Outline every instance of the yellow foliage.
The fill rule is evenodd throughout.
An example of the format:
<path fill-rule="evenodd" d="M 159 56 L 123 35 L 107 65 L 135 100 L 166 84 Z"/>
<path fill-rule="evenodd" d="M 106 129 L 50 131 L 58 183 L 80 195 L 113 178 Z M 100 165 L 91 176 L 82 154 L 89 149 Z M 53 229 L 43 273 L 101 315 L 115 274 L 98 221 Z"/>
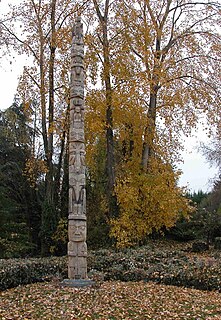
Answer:
<path fill-rule="evenodd" d="M 86 148 L 86 160 L 87 166 L 89 166 L 92 171 L 95 165 L 94 161 L 94 157 L 96 153 L 97 149 L 97 143 L 99 139 L 104 139 L 105 135 L 105 129 L 106 125 L 105 118 L 105 101 L 104 92 L 101 90 L 92 90 L 87 94 L 86 101 L 85 126 Z"/>
<path fill-rule="evenodd" d="M 38 159 L 33 156 L 32 157 L 26 160 L 25 169 L 24 168 L 24 173 L 27 177 L 29 182 L 30 182 L 31 187 L 35 188 L 38 180 L 41 177 L 48 172 L 48 169 L 45 161 L 41 159 Z"/>
<path fill-rule="evenodd" d="M 123 177 L 118 178 L 115 190 L 117 197 L 120 210 L 120 217 L 111 220 L 111 236 L 115 238 L 119 247 L 131 246 L 145 239 L 146 236 L 154 231 L 158 231 L 164 227 L 169 228 L 173 226 L 178 218 L 181 214 L 185 216 L 194 209 L 189 205 L 189 201 L 183 195 L 184 191 L 176 185 L 179 174 L 174 173 L 170 165 L 162 163 L 162 161 L 158 159 L 152 159 L 151 163 L 151 167 L 148 173 L 145 173 L 141 171 L 125 171 Z"/>
<path fill-rule="evenodd" d="M 68 223 L 67 219 L 61 218 L 60 219 L 58 223 L 57 228 L 55 232 L 52 236 L 52 240 L 57 244 L 60 242 L 64 244 L 67 243 L 68 239 Z M 55 253 L 56 247 L 55 245 L 50 247 L 50 251 L 53 255 Z"/>
<path fill-rule="evenodd" d="M 180 173 L 174 166 L 179 163 L 183 135 L 187 136 L 197 127 L 203 112 L 211 124 L 218 123 L 218 116 L 220 108 L 220 96 L 217 84 L 220 79 L 220 37 L 215 29 L 220 21 L 216 6 L 200 2 L 192 4 L 182 1 L 182 5 L 175 1 L 126 1 L 118 1 L 117 5 L 108 7 L 107 43 L 102 42 L 102 33 L 104 29 L 99 17 L 93 16 L 91 8 L 88 22 L 95 21 L 93 30 L 86 36 L 87 52 L 86 62 L 89 87 L 94 86 L 102 89 L 90 90 L 87 97 L 87 109 L 86 118 L 87 164 L 91 171 L 95 171 L 96 157 L 99 148 L 98 141 L 102 141 L 102 147 L 106 153 L 105 145 L 107 100 L 104 81 L 105 62 L 111 60 L 106 68 L 110 72 L 111 94 L 109 101 L 113 119 L 114 148 L 116 161 L 115 171 L 117 178 L 115 190 L 120 210 L 119 218 L 111 220 L 111 235 L 116 238 L 118 246 L 128 246 L 141 241 L 154 230 L 158 231 L 163 227 L 170 228 L 180 214 L 186 214 L 192 210 L 183 195 L 185 191 L 177 186 Z M 95 1 L 103 14 L 102 1 Z M 108 59 L 104 60 L 104 50 L 108 55 Z"/>

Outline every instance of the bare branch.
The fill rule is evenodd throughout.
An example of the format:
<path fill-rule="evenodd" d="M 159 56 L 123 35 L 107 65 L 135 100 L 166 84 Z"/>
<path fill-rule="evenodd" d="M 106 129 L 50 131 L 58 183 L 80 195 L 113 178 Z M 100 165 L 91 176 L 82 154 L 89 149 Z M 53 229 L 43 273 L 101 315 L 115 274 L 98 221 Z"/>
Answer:
<path fill-rule="evenodd" d="M 168 52 L 171 48 L 177 41 L 185 38 L 191 35 L 201 34 L 205 34 L 214 36 L 216 35 L 209 33 L 211 32 L 205 31 L 190 31 L 190 29 L 189 27 L 186 31 L 172 39 L 170 39 L 168 43 L 162 50 L 163 59 L 165 59 L 165 57 Z"/>
<path fill-rule="evenodd" d="M 213 57 L 210 55 L 209 55 L 198 54 L 186 57 L 183 58 L 175 61 L 174 63 L 176 66 L 176 64 L 184 62 L 185 60 L 189 60 L 197 58 L 207 58 L 208 60 L 212 60 L 217 62 L 221 62 L 221 57 L 220 59 Z M 174 67 L 172 66 L 170 66 L 166 68 L 167 71 L 172 68 Z"/>
<path fill-rule="evenodd" d="M 140 58 L 143 62 L 144 58 L 143 57 L 138 51 L 133 48 L 135 47 L 130 46 L 131 49 L 134 54 L 138 57 L 139 57 L 139 60 Z"/>
<path fill-rule="evenodd" d="M 217 88 L 213 86 L 205 80 L 206 79 L 196 77 L 192 75 L 190 75 L 186 74 L 188 75 L 183 75 L 169 79 L 168 78 L 164 84 L 166 83 L 172 82 L 176 80 L 186 81 L 184 82 L 188 85 L 192 84 L 190 83 L 192 82 L 187 82 L 186 79 L 193 80 L 194 80 L 198 82 L 202 83 L 209 87 L 214 91 L 215 91 L 216 94 L 217 92 Z M 161 84 L 161 88 L 162 86 L 163 84 Z"/>
<path fill-rule="evenodd" d="M 98 17 L 101 23 L 102 21 L 103 23 L 104 18 L 101 13 L 99 6 L 97 2 L 97 0 L 93 0 L 94 6 L 97 13 Z"/>
<path fill-rule="evenodd" d="M 178 4 L 169 10 L 171 13 L 173 10 L 177 10 L 175 9 L 180 8 L 193 5 L 198 5 L 213 6 L 219 8 L 220 6 L 221 5 L 217 2 L 209 1 L 205 2 L 197 1 L 195 2 L 190 2 L 182 3 Z"/>
<path fill-rule="evenodd" d="M 105 21 L 107 19 L 108 15 L 109 4 L 109 0 L 106 0 L 105 5 L 105 9 L 104 13 Z"/>
<path fill-rule="evenodd" d="M 165 13 L 160 23 L 159 28 L 161 30 L 163 29 L 164 25 L 169 14 L 169 10 L 172 0 L 167 0 L 167 4 L 166 8 Z"/>
<path fill-rule="evenodd" d="M 40 89 L 40 85 L 39 84 L 35 79 L 29 72 L 27 68 L 25 68 L 25 73 L 27 73 L 27 74 L 39 89 Z"/>
<path fill-rule="evenodd" d="M 36 54 L 30 45 L 23 40 L 21 39 L 14 33 L 2 22 L 0 22 L 0 23 L 10 35 L 14 37 L 17 41 L 23 45 L 27 46 L 32 53 L 36 59 L 37 61 L 38 59 L 38 58 Z"/>
<path fill-rule="evenodd" d="M 150 6 L 149 0 L 147 0 L 145 3 L 147 7 L 149 13 L 154 26 L 155 26 L 155 30 L 158 31 L 159 28 L 157 22 L 155 18 L 152 10 Z"/>

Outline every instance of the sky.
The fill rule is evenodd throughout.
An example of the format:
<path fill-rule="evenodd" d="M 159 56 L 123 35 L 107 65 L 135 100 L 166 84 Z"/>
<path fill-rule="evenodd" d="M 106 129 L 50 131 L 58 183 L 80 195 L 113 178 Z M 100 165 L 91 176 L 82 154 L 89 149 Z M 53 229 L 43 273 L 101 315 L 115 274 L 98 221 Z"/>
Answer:
<path fill-rule="evenodd" d="M 218 174 L 218 169 L 210 166 L 210 165 L 206 160 L 204 156 L 197 150 L 201 141 L 209 144 L 209 141 L 202 129 L 201 129 L 196 133 L 196 137 L 186 139 L 185 144 L 185 150 L 182 155 L 184 162 L 180 167 L 183 173 L 180 179 L 180 186 L 188 186 L 191 192 L 197 191 L 201 190 L 205 192 L 209 192 L 212 188 L 212 184 L 214 180 Z"/>
<path fill-rule="evenodd" d="M 210 142 L 201 128 L 200 128 L 198 132 L 195 137 L 191 137 L 185 140 L 185 149 L 182 154 L 183 158 L 183 163 L 179 166 L 183 173 L 181 177 L 179 182 L 180 186 L 187 186 L 190 192 L 196 192 L 199 190 L 206 192 L 211 190 L 213 178 L 217 175 L 217 169 L 211 166 L 207 163 L 205 158 L 196 150 L 200 142 Z M 24 66 L 27 62 L 24 56 L 16 56 L 16 59 L 10 58 L 5 57 L 1 58 L 0 69 L 0 110 L 3 110 L 7 108 L 13 103 L 14 95 L 15 95 L 18 82 L 19 75 L 21 75 Z M 19 0 L 0 0 L 0 12 L 4 12 L 9 2 L 13 3 Z"/>

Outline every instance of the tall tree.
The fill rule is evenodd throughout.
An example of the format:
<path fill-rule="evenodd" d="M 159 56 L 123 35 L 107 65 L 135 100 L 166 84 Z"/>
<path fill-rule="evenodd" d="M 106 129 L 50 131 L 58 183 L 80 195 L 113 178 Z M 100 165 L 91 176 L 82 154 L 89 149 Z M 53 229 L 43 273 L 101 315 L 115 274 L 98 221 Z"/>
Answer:
<path fill-rule="evenodd" d="M 133 234 L 125 239 L 130 239 L 135 236 L 149 233 L 148 228 L 141 225 L 147 223 L 151 229 L 159 229 L 160 225 L 170 226 L 175 222 L 178 212 L 184 212 L 189 209 L 185 206 L 185 200 L 178 197 L 181 191 L 177 186 L 177 176 L 175 163 L 179 158 L 179 149 L 181 145 L 180 136 L 190 134 L 192 129 L 196 127 L 203 113 L 208 116 L 208 122 L 215 123 L 215 117 L 211 114 L 217 114 L 220 97 L 220 92 L 217 87 L 218 79 L 220 79 L 220 35 L 219 31 L 220 15 L 218 3 L 205 1 L 140 1 L 135 2 L 129 1 L 121 2 L 121 17 L 122 25 L 125 29 L 125 40 L 136 58 L 135 62 L 139 67 L 133 77 L 139 87 L 137 100 L 143 105 L 143 116 L 145 120 L 142 137 L 142 152 L 139 153 L 142 166 L 141 178 L 135 189 L 131 194 L 138 204 L 137 209 L 130 200 L 127 206 L 130 210 L 123 211 L 121 220 L 114 222 L 114 234 L 123 239 L 123 230 Z M 119 191 L 120 201 L 124 204 L 128 198 L 123 190 L 127 183 L 133 189 L 136 179 L 133 175 L 127 182 L 123 179 Z M 131 210 L 137 213 L 133 219 L 140 218 L 134 226 L 130 223 L 132 215 Z M 165 210 L 165 204 L 171 202 L 171 206 Z M 143 206 L 143 215 L 138 214 Z M 170 217 L 165 213 L 170 211 Z M 141 198 L 141 202 L 136 200 Z"/>
<path fill-rule="evenodd" d="M 154 153 L 156 137 L 159 133 L 159 128 L 163 128 L 166 133 L 174 140 L 179 132 L 188 135 L 200 119 L 202 111 L 214 120 L 213 113 L 217 111 L 220 100 L 220 91 L 217 85 L 217 81 L 220 77 L 220 34 L 219 30 L 220 20 L 220 5 L 213 1 L 175 1 L 171 0 L 163 1 L 146 1 L 140 0 L 135 3 L 131 1 L 123 1 L 121 7 L 122 13 L 122 24 L 126 29 L 127 40 L 140 66 L 140 70 L 137 76 L 143 101 L 146 105 L 145 111 L 146 123 L 144 130 L 144 136 L 142 158 L 142 165 L 145 171 L 152 153 Z"/>
<path fill-rule="evenodd" d="M 59 206 L 60 200 L 60 194 L 62 179 L 62 169 L 66 148 L 66 124 L 68 117 L 69 70 L 70 56 L 71 32 L 73 17 L 76 13 L 76 7 L 71 0 L 62 1 L 60 0 L 48 0 L 44 1 L 26 0 L 16 6 L 12 7 L 9 16 L 16 16 L 19 23 L 21 32 L 17 32 L 10 21 L 2 23 L 2 28 L 15 40 L 15 49 L 32 57 L 33 62 L 31 67 L 26 67 L 20 80 L 19 89 L 19 93 L 26 108 L 30 110 L 36 120 L 36 125 L 41 133 L 42 139 L 35 139 L 34 155 L 31 160 L 40 158 L 44 160 L 46 165 L 46 169 L 44 173 L 45 179 L 45 198 L 42 209 L 42 254 L 48 254 L 51 241 L 51 237 L 56 228 L 60 210 Z"/>
<path fill-rule="evenodd" d="M 177 163 L 180 159 L 180 151 L 182 147 L 182 136 L 188 136 L 197 125 L 203 113 L 208 116 L 208 120 L 214 121 L 220 99 L 220 94 L 217 84 L 220 77 L 220 35 L 217 27 L 220 23 L 219 5 L 215 2 L 201 1 L 140 1 L 116 1 L 110 4 L 111 12 L 108 31 L 109 39 L 110 68 L 112 91 L 113 129 L 115 142 L 116 168 L 116 185 L 115 190 L 121 213 L 119 218 L 112 221 L 112 234 L 122 243 L 138 241 L 142 239 L 153 230 L 158 230 L 164 225 L 168 227 L 172 226 L 180 212 L 188 211 L 188 201 L 182 197 L 183 191 L 177 185 L 180 172 L 177 169 Z M 88 102 L 93 112 L 93 119 L 88 118 L 98 135 L 102 136 L 102 123 L 104 123 L 104 92 L 94 89 L 92 95 L 88 95 Z M 90 58 L 89 68 L 93 86 L 97 81 L 95 75 L 99 70 L 99 61 L 103 61 L 100 48 L 98 44 L 101 27 L 94 36 L 89 39 L 94 51 Z"/>
<path fill-rule="evenodd" d="M 107 192 L 108 205 L 109 217 L 116 215 L 117 206 L 116 205 L 116 198 L 114 194 L 114 189 L 116 177 L 115 170 L 115 153 L 113 128 L 113 87 L 111 81 L 111 57 L 109 40 L 110 34 L 109 26 L 110 6 L 110 2 L 111 1 L 107 0 L 100 2 L 93 0 L 93 5 L 91 9 L 92 13 L 95 13 L 96 19 L 98 23 L 97 28 L 93 28 L 93 35 L 97 38 L 95 43 L 92 43 L 93 36 L 87 38 L 87 43 L 89 46 L 89 56 L 92 50 L 96 50 L 95 47 L 97 47 L 99 57 L 102 70 L 101 80 L 104 84 L 105 108 L 105 124 L 106 146 L 106 162 L 107 184 L 106 188 Z"/>

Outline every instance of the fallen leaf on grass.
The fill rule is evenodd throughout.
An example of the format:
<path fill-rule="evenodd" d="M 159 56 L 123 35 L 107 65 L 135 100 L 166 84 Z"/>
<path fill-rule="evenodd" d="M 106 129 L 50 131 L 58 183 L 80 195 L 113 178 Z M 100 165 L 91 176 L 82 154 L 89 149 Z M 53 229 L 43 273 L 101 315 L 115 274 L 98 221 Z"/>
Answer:
<path fill-rule="evenodd" d="M 117 319 L 129 319 L 159 319 L 178 319 L 182 320 L 198 319 L 200 320 L 221 319 L 221 295 L 217 292 L 209 292 L 171 286 L 160 285 L 152 283 L 136 282 L 115 282 L 104 282 L 99 288 L 69 288 L 65 287 L 58 290 L 52 283 L 41 283 L 23 286 L 8 290 L 1 293 L 1 297 L 0 308 L 2 316 L 1 320 L 20 319 L 51 319 L 55 320 L 62 319 L 67 320 L 71 319 L 75 320 L 80 319 L 84 320 L 95 319 Z"/>

